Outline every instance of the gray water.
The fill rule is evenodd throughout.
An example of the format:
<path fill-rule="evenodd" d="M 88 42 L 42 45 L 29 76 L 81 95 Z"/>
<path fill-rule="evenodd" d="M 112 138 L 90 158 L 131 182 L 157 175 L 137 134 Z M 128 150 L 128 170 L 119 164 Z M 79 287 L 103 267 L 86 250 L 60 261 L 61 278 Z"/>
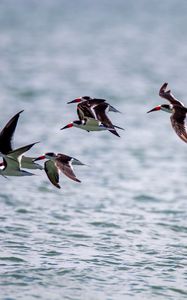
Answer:
<path fill-rule="evenodd" d="M 186 144 L 179 139 L 171 127 L 169 115 L 163 112 L 145 114 L 148 110 L 165 101 L 157 95 L 162 82 L 168 82 L 173 93 L 187 105 L 187 6 L 186 0 L 94 1 L 84 0 L 74 1 L 0 0 L 0 106 L 1 116 L 0 123 L 1 129 L 14 114 L 23 109 L 14 138 L 14 146 L 18 147 L 36 141 L 41 141 L 28 154 L 37 156 L 49 151 L 64 153 L 77 158 L 89 166 L 76 167 L 75 172 L 82 184 L 71 181 L 63 175 L 60 176 L 61 191 L 51 185 L 43 171 L 36 171 L 32 178 L 0 178 L 0 299 L 7 300 L 40 299 L 44 300 L 77 299 L 100 300 L 133 299 L 187 299 L 187 157 Z M 121 138 L 116 137 L 109 132 L 96 132 L 90 133 L 73 128 L 62 131 L 58 129 L 77 118 L 75 105 L 67 105 L 66 102 L 82 95 L 105 98 L 123 114 L 109 113 L 114 124 L 124 127 L 125 131 L 119 131 Z"/>

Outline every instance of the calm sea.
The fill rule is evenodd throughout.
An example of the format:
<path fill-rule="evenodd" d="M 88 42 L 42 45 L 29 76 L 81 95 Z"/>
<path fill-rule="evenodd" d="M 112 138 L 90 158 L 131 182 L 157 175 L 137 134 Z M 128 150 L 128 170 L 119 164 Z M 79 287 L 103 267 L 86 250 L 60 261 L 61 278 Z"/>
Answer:
<path fill-rule="evenodd" d="M 142 0 L 138 1 L 124 0 L 70 0 L 0 0 L 0 127 L 2 128 L 14 114 L 23 109 L 14 137 L 14 148 L 36 141 L 41 141 L 29 153 L 38 156 L 46 152 L 64 153 L 76 157 L 88 166 L 75 167 L 76 176 L 83 182 L 79 184 L 70 180 L 62 174 L 60 178 L 61 191 L 51 185 L 43 171 L 35 171 L 36 176 L 25 178 L 0 178 L 0 300 L 110 300 L 143 299 L 176 300 L 187 299 L 187 145 L 177 137 L 171 126 L 169 114 L 162 112 L 146 114 L 148 110 L 165 101 L 157 95 L 162 82 L 168 82 L 173 94 L 187 105 L 187 0 Z M 108 132 L 88 132 L 73 128 L 62 131 L 59 129 L 77 118 L 75 105 L 66 105 L 68 101 L 84 95 L 106 99 L 123 113 L 109 113 L 113 124 L 126 128 L 119 138 Z"/>

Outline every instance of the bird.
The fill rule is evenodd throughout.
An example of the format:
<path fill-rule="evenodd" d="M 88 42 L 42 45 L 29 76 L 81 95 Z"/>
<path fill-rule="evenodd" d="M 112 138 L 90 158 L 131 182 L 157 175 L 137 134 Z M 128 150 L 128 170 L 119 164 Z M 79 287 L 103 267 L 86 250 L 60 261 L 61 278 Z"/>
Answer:
<path fill-rule="evenodd" d="M 171 113 L 171 117 L 170 118 L 172 126 L 176 133 L 179 137 L 181 139 L 185 142 L 187 143 L 187 132 L 185 124 L 187 109 L 182 102 L 176 99 L 171 92 L 171 90 L 166 90 L 168 85 L 168 83 L 164 83 L 161 87 L 159 92 L 159 96 L 169 101 L 169 104 L 162 104 L 155 107 L 147 112 L 148 113 L 155 111 L 157 111 L 162 110 L 166 112 Z"/>
<path fill-rule="evenodd" d="M 66 125 L 59 130 L 63 130 L 68 128 L 75 127 L 88 131 L 88 132 L 93 131 L 98 131 L 109 130 L 109 128 L 103 125 L 100 121 L 93 118 L 85 117 L 81 120 L 75 120 L 72 122 Z M 111 129 L 112 131 L 112 128 Z"/>
<path fill-rule="evenodd" d="M 21 163 L 22 155 L 26 152 L 33 146 L 37 143 L 34 143 L 27 145 L 9 152 L 8 154 L 3 154 L 1 151 L 0 156 L 3 157 L 3 165 L 1 162 L 0 167 L 0 175 L 5 176 L 3 177 L 12 176 L 30 176 L 35 175 L 22 169 L 21 168 Z"/>
<path fill-rule="evenodd" d="M 13 151 L 13 149 L 12 142 L 15 130 L 17 126 L 18 120 L 20 116 L 20 114 L 25 110 L 21 110 L 12 117 L 7 123 L 1 131 L 0 134 L 0 152 L 3 154 L 7 155 L 8 153 Z M 22 156 L 21 165 L 22 168 L 31 169 L 43 169 L 43 167 L 42 166 L 38 164 L 33 162 L 34 157 L 32 157 Z M 2 164 L 4 163 L 0 163 L 0 166 L 4 165 Z"/>
<path fill-rule="evenodd" d="M 77 98 L 69 102 L 68 103 L 68 104 L 73 103 L 78 103 L 77 108 L 77 112 L 79 119 L 72 122 L 66 125 L 65 127 L 61 128 L 61 130 L 75 126 L 76 127 L 89 131 L 95 131 L 108 130 L 112 133 L 117 136 L 119 136 L 115 128 L 122 129 L 123 131 L 123 128 L 113 125 L 112 123 L 106 114 L 107 109 L 109 111 L 120 112 L 112 106 L 103 99 L 92 98 L 88 96 L 82 96 L 84 97 Z"/>
<path fill-rule="evenodd" d="M 73 171 L 72 165 L 85 165 L 77 159 L 67 155 L 63 154 L 60 153 L 56 154 L 52 152 L 47 152 L 47 153 L 34 159 L 34 161 L 42 160 L 43 159 L 47 159 L 44 164 L 44 169 L 48 177 L 48 178 L 53 185 L 60 189 L 61 187 L 59 184 L 59 175 L 60 171 L 62 172 L 68 177 L 72 180 L 76 181 L 77 182 L 81 182 L 76 176 Z"/>
<path fill-rule="evenodd" d="M 103 103 L 107 104 L 108 110 L 111 111 L 121 113 L 120 111 L 115 108 L 107 102 L 106 101 L 105 99 L 93 98 L 92 98 L 89 96 L 81 96 L 83 97 L 79 97 L 71 101 L 67 102 L 67 104 L 76 103 L 78 103 L 78 106 L 81 107 L 83 103 L 86 103 L 87 108 L 90 108 L 90 110 L 93 106 Z"/>

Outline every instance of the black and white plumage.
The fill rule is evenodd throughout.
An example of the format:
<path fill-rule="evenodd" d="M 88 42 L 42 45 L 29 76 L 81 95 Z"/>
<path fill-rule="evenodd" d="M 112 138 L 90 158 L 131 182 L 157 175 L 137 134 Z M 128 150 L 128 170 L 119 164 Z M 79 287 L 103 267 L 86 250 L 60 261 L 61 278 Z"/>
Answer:
<path fill-rule="evenodd" d="M 19 118 L 21 113 L 24 111 L 22 109 L 21 111 L 14 115 L 7 123 L 1 131 L 0 134 L 0 152 L 4 154 L 8 154 L 9 152 L 13 150 L 12 143 L 13 138 L 14 134 L 17 124 Z"/>
<path fill-rule="evenodd" d="M 74 121 L 71 123 L 60 129 L 63 129 L 68 128 L 74 126 L 88 131 L 92 131 L 109 130 L 109 131 L 117 136 L 119 136 L 115 128 L 118 128 L 123 130 L 123 128 L 113 125 L 107 115 L 107 111 L 109 111 L 120 112 L 112 106 L 103 99 L 92 98 L 88 96 L 82 96 L 84 97 L 77 98 L 69 102 L 68 103 L 68 104 L 73 103 L 77 103 L 77 112 L 79 119 L 79 120 Z M 89 126 L 90 123 L 94 124 L 94 126 Z M 88 128 L 90 127 L 91 129 Z"/>
<path fill-rule="evenodd" d="M 164 83 L 161 87 L 159 92 L 159 96 L 169 101 L 170 105 L 166 104 L 159 105 L 147 112 L 149 113 L 155 111 L 162 110 L 168 112 L 172 114 L 170 118 L 172 126 L 176 133 L 183 141 L 187 143 L 187 132 L 185 124 L 187 109 L 182 102 L 176 99 L 172 94 L 170 90 L 166 90 L 168 83 Z"/>
<path fill-rule="evenodd" d="M 104 102 L 102 103 L 97 105 L 92 109 L 94 109 L 97 120 L 99 120 L 103 125 L 107 127 L 110 132 L 119 137 L 120 137 L 120 136 L 116 130 L 115 128 L 122 129 L 122 130 L 124 129 L 120 127 L 112 124 L 112 123 L 108 117 L 106 113 L 106 111 L 108 108 L 108 104 Z"/>
<path fill-rule="evenodd" d="M 47 160 L 44 164 L 44 169 L 51 183 L 58 188 L 61 188 L 59 184 L 59 174 L 61 171 L 65 175 L 72 180 L 77 182 L 81 182 L 76 176 L 74 173 L 72 165 L 85 165 L 76 159 L 67 155 L 63 154 L 60 153 L 56 154 L 52 152 L 48 152 L 43 155 L 38 157 L 34 161 L 45 159 L 47 159 Z"/>
<path fill-rule="evenodd" d="M 84 117 L 84 119 L 80 120 L 76 120 L 72 122 L 61 128 L 61 130 L 69 128 L 74 127 L 85 130 L 89 132 L 92 131 L 100 131 L 112 129 L 111 130 L 114 128 L 109 128 L 105 126 L 98 120 L 97 119 L 88 117 Z"/>
<path fill-rule="evenodd" d="M 104 103 L 107 105 L 108 111 L 111 111 L 120 113 L 120 111 L 115 108 L 111 105 L 104 99 L 96 98 L 92 98 L 89 96 L 84 96 L 80 97 L 68 102 L 67 104 L 75 103 L 79 104 L 76 106 L 81 109 L 81 106 L 84 110 L 84 107 L 87 107 L 87 109 L 91 109 L 90 110 L 97 105 Z"/>

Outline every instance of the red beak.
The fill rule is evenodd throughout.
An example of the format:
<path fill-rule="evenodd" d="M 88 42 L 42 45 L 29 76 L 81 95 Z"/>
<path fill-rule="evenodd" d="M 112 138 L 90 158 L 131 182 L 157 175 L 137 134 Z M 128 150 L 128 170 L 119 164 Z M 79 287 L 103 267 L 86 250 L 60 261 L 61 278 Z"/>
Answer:
<path fill-rule="evenodd" d="M 77 98 L 71 101 L 67 102 L 67 104 L 76 103 L 78 103 L 82 100 L 79 98 Z"/>
<path fill-rule="evenodd" d="M 73 123 L 70 123 L 68 124 L 62 128 L 59 130 L 61 130 L 73 127 Z"/>
<path fill-rule="evenodd" d="M 157 111 L 161 109 L 161 108 L 160 104 L 159 106 L 157 106 L 146 113 L 154 112 L 152 111 Z"/>
<path fill-rule="evenodd" d="M 40 160 L 47 158 L 44 156 L 46 155 L 41 155 L 43 156 L 40 156 L 32 161 L 35 161 L 33 162 Z"/>

